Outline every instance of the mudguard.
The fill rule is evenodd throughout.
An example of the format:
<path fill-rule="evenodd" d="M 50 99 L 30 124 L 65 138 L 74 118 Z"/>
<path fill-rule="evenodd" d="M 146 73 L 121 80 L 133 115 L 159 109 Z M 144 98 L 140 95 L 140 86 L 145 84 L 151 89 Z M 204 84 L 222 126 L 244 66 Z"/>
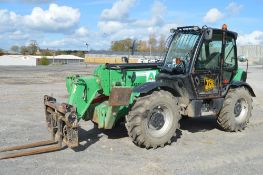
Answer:
<path fill-rule="evenodd" d="M 133 92 L 136 93 L 144 94 L 156 89 L 166 89 L 170 91 L 171 91 L 171 93 L 175 94 L 179 96 L 180 96 L 177 90 L 173 87 L 168 84 L 163 83 L 159 82 L 148 82 L 144 84 L 138 86 L 133 89 Z"/>
<path fill-rule="evenodd" d="M 160 83 L 158 82 L 149 82 L 145 83 L 134 88 L 133 91 L 133 92 L 137 93 L 141 93 L 144 94 L 149 92 L 160 87 Z"/>
<path fill-rule="evenodd" d="M 234 88 L 235 88 L 243 86 L 247 88 L 252 96 L 255 97 L 256 97 L 256 96 L 252 88 L 248 83 L 241 81 L 232 81 L 228 87 L 228 88 L 227 92 L 231 87 Z"/>

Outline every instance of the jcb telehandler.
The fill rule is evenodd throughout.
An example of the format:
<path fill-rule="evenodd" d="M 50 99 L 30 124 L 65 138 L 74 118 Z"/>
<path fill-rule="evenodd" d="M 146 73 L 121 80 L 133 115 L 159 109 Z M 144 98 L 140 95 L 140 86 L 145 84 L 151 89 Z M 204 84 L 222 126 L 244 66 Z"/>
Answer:
<path fill-rule="evenodd" d="M 78 124 L 79 120 L 92 120 L 99 128 L 110 129 L 114 127 L 120 120 L 125 120 L 128 134 L 136 145 L 147 148 L 153 148 L 162 147 L 167 144 L 171 143 L 171 139 L 179 128 L 179 121 L 182 116 L 195 117 L 213 115 L 217 118 L 218 123 L 225 131 L 242 131 L 247 125 L 251 116 L 252 104 L 252 97 L 255 97 L 253 90 L 246 82 L 247 72 L 238 67 L 237 49 L 236 45 L 237 33 L 228 30 L 225 24 L 222 29 L 192 26 L 180 27 L 176 29 L 171 29 L 172 34 L 163 64 L 107 64 L 98 66 L 94 72 L 93 76 L 86 77 L 72 76 L 66 78 L 66 84 L 69 95 L 67 103 L 57 103 L 55 98 L 45 95 L 44 102 L 47 126 L 52 135 L 52 140 L 2 149 L 4 151 L 21 149 L 49 144 L 57 143 L 57 145 L 44 148 L 40 148 L 30 151 L 2 156 L 1 159 L 39 153 L 61 149 L 64 144 L 72 148 L 78 146 Z"/>

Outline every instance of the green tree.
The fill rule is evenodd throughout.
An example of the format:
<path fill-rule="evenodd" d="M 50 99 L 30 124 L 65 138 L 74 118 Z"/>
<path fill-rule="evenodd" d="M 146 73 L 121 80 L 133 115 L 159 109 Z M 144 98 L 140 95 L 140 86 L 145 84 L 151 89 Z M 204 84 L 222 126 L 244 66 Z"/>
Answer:
<path fill-rule="evenodd" d="M 137 49 L 139 52 L 148 52 L 149 50 L 148 46 L 147 45 L 147 41 L 140 40 L 139 42 L 138 40 Z"/>
<path fill-rule="evenodd" d="M 24 55 L 28 55 L 29 54 L 29 50 L 28 47 L 25 46 L 21 46 L 20 49 L 20 53 Z"/>
<path fill-rule="evenodd" d="M 166 43 L 165 36 L 163 35 L 161 35 L 159 40 L 158 51 L 160 52 L 164 52 L 166 49 Z"/>
<path fill-rule="evenodd" d="M 164 52 L 166 49 L 166 40 L 165 35 L 161 35 L 157 37 L 156 36 L 154 33 L 150 35 L 148 40 L 141 40 L 137 41 L 136 48 L 137 46 L 136 50 L 140 52 Z M 129 38 L 127 38 L 127 39 L 115 41 L 112 41 L 111 46 L 111 50 L 114 51 L 126 51 L 126 52 L 131 50 L 131 48 L 133 40 L 132 40 Z M 156 39 L 159 38 L 159 40 Z"/>
<path fill-rule="evenodd" d="M 39 48 L 37 42 L 34 40 L 32 40 L 28 47 L 29 53 L 31 55 L 35 55 Z"/>
<path fill-rule="evenodd" d="M 20 53 L 24 55 L 35 55 L 36 53 L 39 49 L 37 42 L 34 40 L 32 40 L 30 44 L 27 46 L 21 46 L 20 49 Z"/>
<path fill-rule="evenodd" d="M 153 33 L 151 34 L 150 34 L 148 42 L 149 47 L 152 52 L 155 51 L 156 51 L 157 45 L 157 41 L 156 37 L 154 33 Z"/>
<path fill-rule="evenodd" d="M 4 55 L 4 53 L 3 49 L 0 48 L 0 56 Z"/>
<path fill-rule="evenodd" d="M 48 57 L 42 56 L 39 61 L 39 65 L 49 65 L 49 62 L 47 58 Z"/>
<path fill-rule="evenodd" d="M 45 49 L 41 51 L 43 56 L 53 56 L 53 52 L 48 49 Z"/>
<path fill-rule="evenodd" d="M 85 52 L 83 51 L 78 51 L 73 55 L 84 58 L 85 56 Z"/>
<path fill-rule="evenodd" d="M 120 51 L 129 52 L 131 48 L 133 40 L 132 42 L 132 39 L 128 38 L 126 39 L 117 41 L 113 41 L 111 44 L 111 50 L 114 51 Z"/>
<path fill-rule="evenodd" d="M 16 53 L 19 53 L 20 49 L 19 46 L 15 45 L 13 45 L 10 50 Z"/>

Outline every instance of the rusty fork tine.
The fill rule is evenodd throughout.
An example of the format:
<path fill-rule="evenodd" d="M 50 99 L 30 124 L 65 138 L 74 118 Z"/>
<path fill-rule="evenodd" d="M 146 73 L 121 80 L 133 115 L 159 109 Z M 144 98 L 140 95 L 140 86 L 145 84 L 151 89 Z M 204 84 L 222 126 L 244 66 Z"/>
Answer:
<path fill-rule="evenodd" d="M 37 147 L 48 145 L 54 144 L 58 142 L 50 141 L 52 140 L 48 140 L 46 141 L 41 141 L 28 144 L 22 145 L 17 146 L 7 147 L 0 148 L 0 152 L 12 151 L 17 150 L 32 148 Z"/>
<path fill-rule="evenodd" d="M 16 153 L 12 153 L 1 156 L 0 155 L 0 160 L 5 159 L 14 158 L 19 157 L 32 155 L 44 153 L 56 151 L 63 149 L 63 147 L 61 147 L 58 145 L 53 145 L 51 146 L 46 147 L 42 148 L 39 148 L 27 151 L 20 152 Z"/>

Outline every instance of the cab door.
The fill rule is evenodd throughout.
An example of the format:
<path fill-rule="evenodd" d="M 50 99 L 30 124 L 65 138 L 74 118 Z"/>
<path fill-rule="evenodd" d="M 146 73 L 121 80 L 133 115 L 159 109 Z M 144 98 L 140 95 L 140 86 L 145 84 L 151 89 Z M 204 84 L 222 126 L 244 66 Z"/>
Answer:
<path fill-rule="evenodd" d="M 220 97 L 221 95 L 221 88 L 220 84 L 221 80 L 221 61 L 223 53 L 222 45 L 222 33 L 214 33 L 212 39 L 210 40 L 204 40 L 200 48 L 199 49 L 199 53 L 196 58 L 193 67 L 192 74 L 191 76 L 194 88 L 198 99 L 207 98 Z"/>
<path fill-rule="evenodd" d="M 228 85 L 232 80 L 235 74 L 236 74 L 237 68 L 237 51 L 236 46 L 235 37 L 228 33 L 226 36 L 225 43 L 223 67 L 223 72 L 222 76 L 223 82 L 222 81 L 223 87 Z"/>

